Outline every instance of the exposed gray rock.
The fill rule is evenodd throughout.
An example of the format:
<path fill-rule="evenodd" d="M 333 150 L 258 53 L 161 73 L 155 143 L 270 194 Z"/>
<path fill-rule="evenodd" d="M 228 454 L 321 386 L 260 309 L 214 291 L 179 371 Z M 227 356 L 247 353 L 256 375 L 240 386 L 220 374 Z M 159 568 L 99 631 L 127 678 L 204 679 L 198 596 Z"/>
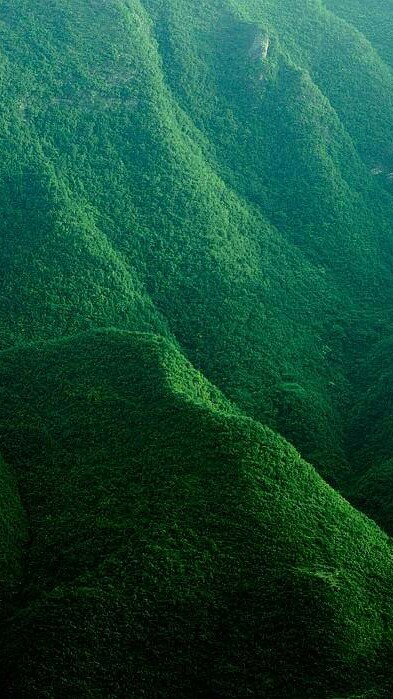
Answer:
<path fill-rule="evenodd" d="M 265 61 L 268 55 L 270 44 L 270 39 L 269 35 L 266 31 L 265 33 L 258 33 L 255 38 L 249 51 L 250 57 L 254 60 L 260 60 Z"/>

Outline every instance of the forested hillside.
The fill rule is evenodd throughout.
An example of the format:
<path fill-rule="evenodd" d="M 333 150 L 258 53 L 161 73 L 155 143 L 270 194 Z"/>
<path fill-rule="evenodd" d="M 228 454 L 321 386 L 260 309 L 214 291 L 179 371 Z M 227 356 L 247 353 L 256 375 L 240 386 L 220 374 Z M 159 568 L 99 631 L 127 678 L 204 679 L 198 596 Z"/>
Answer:
<path fill-rule="evenodd" d="M 188 697 L 367 699 L 393 696 L 392 535 L 393 531 L 393 225 L 393 0 L 199 0 L 4 0 L 0 5 L 0 273 L 0 601 L 0 691 L 5 697 L 124 699 Z"/>

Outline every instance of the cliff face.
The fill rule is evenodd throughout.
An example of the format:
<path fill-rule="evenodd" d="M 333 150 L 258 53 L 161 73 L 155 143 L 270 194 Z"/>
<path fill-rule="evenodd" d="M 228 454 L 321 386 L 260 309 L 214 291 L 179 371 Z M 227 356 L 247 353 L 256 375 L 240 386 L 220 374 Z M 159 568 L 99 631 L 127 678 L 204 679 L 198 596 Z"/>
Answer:
<path fill-rule="evenodd" d="M 269 48 L 270 44 L 270 39 L 267 33 L 262 34 L 258 33 L 253 42 L 249 52 L 250 57 L 254 60 L 260 60 L 265 61 L 268 55 Z"/>

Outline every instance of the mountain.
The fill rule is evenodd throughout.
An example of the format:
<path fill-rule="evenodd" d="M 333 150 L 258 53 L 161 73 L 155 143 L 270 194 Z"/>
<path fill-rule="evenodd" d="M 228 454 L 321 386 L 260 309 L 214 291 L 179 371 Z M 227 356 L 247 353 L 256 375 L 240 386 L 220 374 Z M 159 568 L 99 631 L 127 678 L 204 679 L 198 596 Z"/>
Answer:
<path fill-rule="evenodd" d="M 352 428 L 349 433 L 349 444 L 354 457 L 354 465 L 348 484 L 348 495 L 355 504 L 374 519 L 388 532 L 392 534 L 393 518 L 393 462 L 392 458 L 393 450 L 392 432 L 393 422 L 392 414 L 393 376 L 391 369 L 392 337 L 388 335 L 375 345 L 358 367 L 358 381 L 363 387 L 361 400 L 357 401 L 353 409 Z"/>
<path fill-rule="evenodd" d="M 0 208 L 2 217 L 0 256 L 0 453 L 2 693 L 11 697 L 279 697 L 348 699 L 391 696 L 391 557 L 393 454 L 391 431 L 393 268 L 392 203 L 393 185 L 393 103 L 393 0 L 255 0 L 66 0 L 3 0 L 0 7 Z"/>
<path fill-rule="evenodd" d="M 390 631 L 393 619 L 390 597 L 392 574 L 390 539 L 332 490 L 287 442 L 240 412 L 190 366 L 173 345 L 153 335 L 102 331 L 2 352 L 0 380 L 4 401 L 0 419 L 3 451 L 16 476 L 30 526 L 20 589 L 14 596 L 2 632 L 4 681 L 16 696 L 99 696 L 273 696 L 331 697 L 345 691 L 389 693 L 393 687 L 384 668 L 390 665 L 392 654 Z M 18 510 L 12 516 L 15 527 L 21 516 Z"/>
<path fill-rule="evenodd" d="M 0 336 L 3 347 L 25 340 L 46 339 L 102 326 L 157 332 L 177 341 L 195 365 L 250 414 L 283 433 L 335 484 L 348 470 L 342 427 L 352 395 L 347 376 L 359 338 L 371 333 L 392 296 L 389 180 L 372 172 L 388 163 L 393 93 L 391 71 L 362 36 L 317 3 L 209 3 L 107 3 L 98 8 L 94 2 L 3 3 L 1 10 L 2 95 L 0 120 L 3 136 L 1 175 L 3 224 Z M 266 59 L 249 52 L 262 36 L 270 36 Z M 384 100 L 377 113 L 373 106 L 382 92 Z M 367 94 L 358 110 L 359 91 Z M 342 74 L 353 65 L 346 80 Z"/>

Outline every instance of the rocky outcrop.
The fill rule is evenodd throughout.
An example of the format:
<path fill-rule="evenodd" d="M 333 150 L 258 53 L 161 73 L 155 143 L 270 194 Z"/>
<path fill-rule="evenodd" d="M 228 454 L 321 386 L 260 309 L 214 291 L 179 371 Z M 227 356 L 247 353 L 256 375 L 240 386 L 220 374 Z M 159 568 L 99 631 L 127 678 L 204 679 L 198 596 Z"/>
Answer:
<path fill-rule="evenodd" d="M 268 55 L 270 44 L 270 39 L 269 35 L 266 31 L 265 33 L 258 33 L 255 37 L 251 47 L 249 51 L 249 55 L 251 59 L 256 61 L 259 60 L 265 61 Z"/>

